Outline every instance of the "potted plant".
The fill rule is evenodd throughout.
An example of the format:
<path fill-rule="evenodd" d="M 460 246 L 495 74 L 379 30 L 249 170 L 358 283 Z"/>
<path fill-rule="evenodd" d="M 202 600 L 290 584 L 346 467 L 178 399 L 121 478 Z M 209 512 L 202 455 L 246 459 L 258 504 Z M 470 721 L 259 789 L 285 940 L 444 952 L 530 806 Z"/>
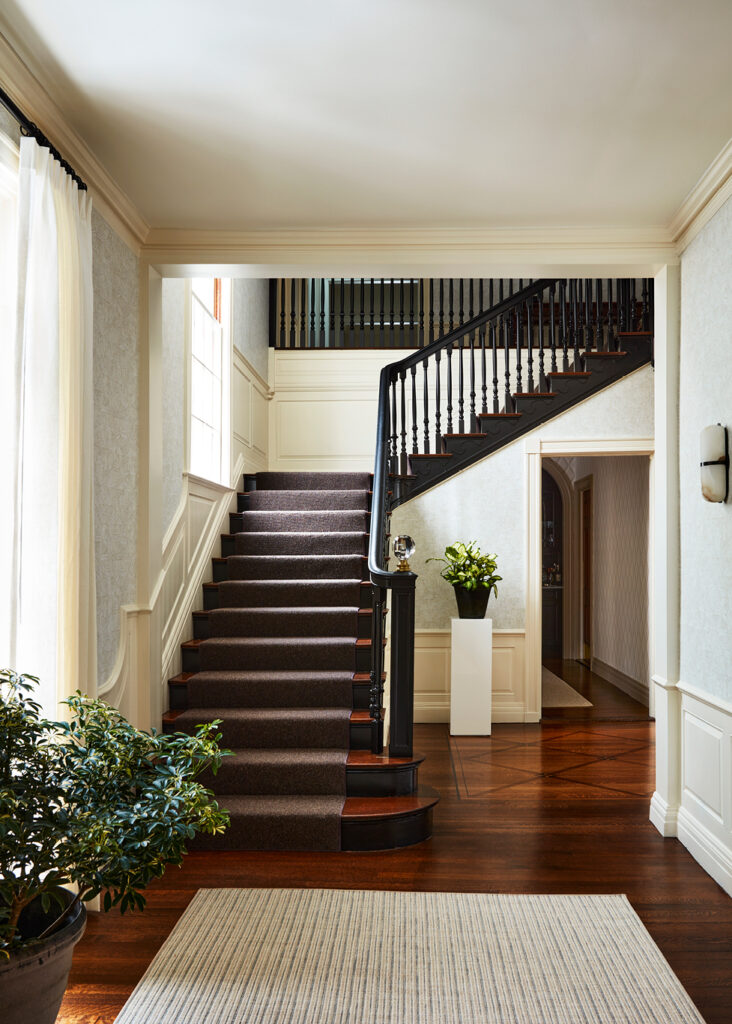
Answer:
<path fill-rule="evenodd" d="M 484 618 L 489 598 L 492 592 L 497 595 L 497 582 L 503 578 L 495 573 L 497 565 L 496 555 L 482 555 L 475 541 L 466 544 L 459 542 L 446 547 L 444 558 L 431 558 L 426 561 L 441 561 L 446 565 L 440 575 L 453 586 L 458 606 L 458 614 L 460 618 Z"/>
<path fill-rule="evenodd" d="M 86 913 L 84 903 L 101 894 L 104 910 L 117 905 L 122 912 L 146 905 L 142 890 L 170 864 L 181 864 L 186 842 L 198 832 L 212 834 L 224 831 L 229 817 L 212 798 L 213 794 L 195 779 L 206 767 L 216 772 L 226 751 L 219 750 L 218 721 L 199 727 L 196 735 L 145 733 L 134 728 L 111 706 L 78 693 L 67 700 L 70 722 L 44 720 L 31 692 L 39 680 L 0 670 L 0 980 L 4 1024 L 53 1024 L 67 983 L 74 946 L 84 932 Z"/>

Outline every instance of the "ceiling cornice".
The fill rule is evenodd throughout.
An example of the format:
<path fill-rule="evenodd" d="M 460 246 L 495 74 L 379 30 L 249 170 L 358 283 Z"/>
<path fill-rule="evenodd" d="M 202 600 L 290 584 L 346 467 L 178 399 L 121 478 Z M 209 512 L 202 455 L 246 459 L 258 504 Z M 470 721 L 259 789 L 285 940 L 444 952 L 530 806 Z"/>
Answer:
<path fill-rule="evenodd" d="M 37 124 L 88 185 L 96 209 L 134 251 L 139 252 L 149 232 L 149 226 L 128 197 L 73 128 L 47 92 L 21 59 L 6 38 L 0 32 L 0 79 L 7 93 L 30 120 Z"/>
<path fill-rule="evenodd" d="M 690 243 L 720 208 L 732 195 L 732 139 L 730 139 L 706 170 L 685 198 L 670 223 L 670 233 L 678 252 L 682 253 Z"/>
<path fill-rule="evenodd" d="M 241 232 L 151 228 L 129 197 L 100 162 L 5 37 L 0 32 L 0 62 L 2 86 L 30 119 L 37 123 L 88 184 L 97 210 L 129 245 L 149 263 L 159 266 L 249 264 L 277 274 L 309 272 L 354 273 L 378 267 L 383 274 L 391 267 L 434 268 L 435 273 L 490 266 L 531 275 L 564 268 L 591 267 L 644 272 L 667 263 L 675 263 L 684 249 L 732 194 L 732 139 L 721 151 L 689 193 L 667 227 L 625 228 L 512 228 L 497 229 L 357 228 L 279 229 Z"/>

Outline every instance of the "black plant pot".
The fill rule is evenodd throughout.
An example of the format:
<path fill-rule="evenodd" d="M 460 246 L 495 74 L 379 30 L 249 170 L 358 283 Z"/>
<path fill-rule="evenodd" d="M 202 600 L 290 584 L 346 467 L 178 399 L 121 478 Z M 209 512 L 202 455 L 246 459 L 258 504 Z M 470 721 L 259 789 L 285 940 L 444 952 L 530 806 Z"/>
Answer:
<path fill-rule="evenodd" d="M 79 903 L 63 927 L 43 941 L 12 953 L 7 961 L 0 960 L 0 990 L 2 994 L 2 1024 L 54 1024 L 66 989 L 75 945 L 83 935 L 86 923 L 86 907 Z M 53 904 L 50 914 L 42 914 L 39 901 L 35 901 L 21 914 L 21 931 L 24 936 L 39 934 L 60 914 L 58 908 Z M 69 903 L 75 897 L 68 893 Z"/>
<path fill-rule="evenodd" d="M 454 590 L 457 602 L 459 619 L 481 619 L 485 617 L 487 606 L 491 591 L 485 587 L 469 590 L 461 586 L 454 585 Z"/>

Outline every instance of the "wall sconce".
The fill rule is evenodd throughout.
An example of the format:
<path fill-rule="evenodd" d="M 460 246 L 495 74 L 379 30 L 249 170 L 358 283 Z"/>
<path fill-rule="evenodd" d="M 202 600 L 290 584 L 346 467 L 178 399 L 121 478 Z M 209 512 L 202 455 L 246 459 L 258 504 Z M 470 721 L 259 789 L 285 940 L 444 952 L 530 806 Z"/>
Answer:
<path fill-rule="evenodd" d="M 726 501 L 728 493 L 729 461 L 728 439 L 727 428 L 719 424 L 703 428 L 700 437 L 700 450 L 701 458 L 700 467 L 702 496 L 706 501 L 718 503 Z"/>
<path fill-rule="evenodd" d="M 398 561 L 397 572 L 406 572 L 411 571 L 408 559 L 414 554 L 416 547 L 414 540 L 410 537 L 406 535 L 396 537 L 393 543 L 393 547 L 394 553 Z"/>

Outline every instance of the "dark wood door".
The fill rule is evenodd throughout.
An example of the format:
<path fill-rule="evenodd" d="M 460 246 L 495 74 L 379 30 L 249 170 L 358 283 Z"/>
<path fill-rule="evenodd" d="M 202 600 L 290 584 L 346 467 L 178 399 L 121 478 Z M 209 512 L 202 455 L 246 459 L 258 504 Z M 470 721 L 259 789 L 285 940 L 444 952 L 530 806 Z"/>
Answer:
<path fill-rule="evenodd" d="M 555 480 L 547 471 L 543 470 L 542 475 L 542 657 L 562 658 L 563 654 L 563 598 L 564 590 L 563 561 L 563 518 L 564 512 L 561 492 Z"/>

